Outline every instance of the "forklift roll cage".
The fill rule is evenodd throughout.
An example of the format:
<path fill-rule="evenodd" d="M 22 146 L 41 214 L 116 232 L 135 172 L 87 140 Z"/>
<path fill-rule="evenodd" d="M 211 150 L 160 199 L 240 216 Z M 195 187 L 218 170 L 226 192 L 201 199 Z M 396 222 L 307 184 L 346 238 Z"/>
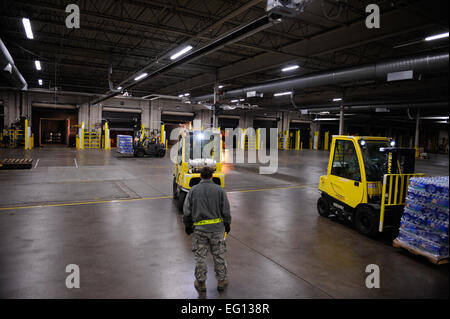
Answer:
<path fill-rule="evenodd" d="M 357 211 L 370 210 L 373 218 L 377 217 L 377 228 L 372 227 L 365 235 L 373 235 L 377 232 L 383 232 L 386 216 L 390 211 L 398 213 L 405 204 L 408 184 L 411 177 L 425 175 L 414 173 L 414 159 L 413 150 L 391 147 L 392 139 L 385 137 L 334 136 L 332 137 L 331 149 L 326 176 L 321 176 L 319 186 L 322 196 L 318 203 L 318 208 L 321 200 L 327 204 L 329 208 L 348 216 L 355 222 Z M 344 147 L 357 163 L 353 162 L 353 169 L 352 174 L 348 173 L 350 165 L 345 159 Z M 379 153 L 372 154 L 375 158 L 369 159 L 368 150 L 370 145 L 379 148 Z M 394 220 L 399 219 L 399 216 L 387 216 Z"/>

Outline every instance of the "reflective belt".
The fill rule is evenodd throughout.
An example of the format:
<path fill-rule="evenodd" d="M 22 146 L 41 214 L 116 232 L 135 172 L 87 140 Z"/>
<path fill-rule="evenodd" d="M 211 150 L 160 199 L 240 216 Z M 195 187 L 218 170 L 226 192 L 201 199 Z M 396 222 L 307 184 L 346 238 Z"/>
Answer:
<path fill-rule="evenodd" d="M 194 226 L 206 225 L 210 224 L 214 224 L 222 222 L 223 220 L 222 218 L 218 218 L 216 219 L 204 220 L 197 222 L 194 223 Z"/>

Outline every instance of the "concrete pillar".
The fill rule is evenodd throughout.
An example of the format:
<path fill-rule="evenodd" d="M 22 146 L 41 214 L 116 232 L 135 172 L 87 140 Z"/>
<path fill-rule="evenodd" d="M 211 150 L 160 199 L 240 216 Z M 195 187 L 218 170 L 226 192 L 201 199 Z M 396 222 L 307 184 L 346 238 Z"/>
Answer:
<path fill-rule="evenodd" d="M 416 119 L 415 136 L 415 141 L 414 146 L 416 150 L 416 156 L 417 158 L 420 154 L 419 153 L 419 137 L 420 119 L 420 109 L 418 109 Z"/>
<path fill-rule="evenodd" d="M 87 103 L 82 103 L 80 106 L 78 114 L 78 125 L 81 125 L 84 121 L 85 125 L 88 125 L 89 120 L 89 116 L 88 112 L 89 108 L 89 104 Z"/>
<path fill-rule="evenodd" d="M 195 113 L 194 121 L 200 121 L 196 123 L 200 123 L 200 128 L 203 127 L 203 129 L 208 129 L 212 128 L 212 122 L 213 112 L 209 110 L 200 110 Z"/>
<path fill-rule="evenodd" d="M 243 129 L 247 129 L 248 128 L 253 127 L 253 125 L 254 115 L 251 113 L 242 113 L 239 120 L 239 127 Z"/>
<path fill-rule="evenodd" d="M 150 113 L 149 126 L 150 130 L 157 129 L 159 130 L 161 126 L 161 114 L 162 104 L 161 106 L 159 100 L 155 100 L 150 102 L 150 107 L 149 105 Z"/>
<path fill-rule="evenodd" d="M 312 143 L 312 149 L 313 149 L 317 150 L 319 145 L 320 137 L 320 123 L 318 122 L 311 122 L 310 127 L 310 139 Z"/>
<path fill-rule="evenodd" d="M 344 106 L 345 105 L 341 104 L 340 109 L 339 127 L 339 135 L 344 135 Z"/>
<path fill-rule="evenodd" d="M 23 92 L 22 95 L 22 111 L 21 115 L 27 117 L 31 119 L 32 111 L 32 99 L 31 94 L 27 92 Z"/>
<path fill-rule="evenodd" d="M 94 128 L 96 124 L 100 124 L 99 128 L 101 126 L 102 118 L 102 108 L 103 108 L 102 104 L 98 104 L 96 105 L 91 105 L 89 111 L 89 124 L 91 128 Z"/>
<path fill-rule="evenodd" d="M 144 125 L 145 128 L 151 128 L 150 117 L 151 119 L 150 108 L 151 110 L 150 101 L 141 101 L 143 102 L 138 102 L 140 103 L 141 113 L 141 124 Z"/>
<path fill-rule="evenodd" d="M 8 127 L 18 119 L 21 115 L 20 110 L 20 93 L 16 91 L 9 90 L 5 90 L 0 93 L 0 97 L 3 101 L 4 111 L 4 128 Z"/>

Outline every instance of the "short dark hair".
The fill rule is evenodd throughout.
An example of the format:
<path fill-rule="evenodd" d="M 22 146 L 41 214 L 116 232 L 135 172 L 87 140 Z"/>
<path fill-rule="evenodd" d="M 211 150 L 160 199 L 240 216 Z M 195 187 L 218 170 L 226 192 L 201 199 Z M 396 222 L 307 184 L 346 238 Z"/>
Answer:
<path fill-rule="evenodd" d="M 211 179 L 214 171 L 212 168 L 208 167 L 204 167 L 200 169 L 200 172 L 201 178 L 206 180 Z"/>

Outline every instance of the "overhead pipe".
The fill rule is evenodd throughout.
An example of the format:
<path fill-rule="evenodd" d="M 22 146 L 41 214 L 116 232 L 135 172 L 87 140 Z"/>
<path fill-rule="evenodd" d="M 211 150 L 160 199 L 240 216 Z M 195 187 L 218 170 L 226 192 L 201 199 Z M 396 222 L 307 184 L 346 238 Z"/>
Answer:
<path fill-rule="evenodd" d="M 278 21 L 270 16 L 264 16 L 247 24 L 241 27 L 237 28 L 189 54 L 188 54 L 181 58 L 148 74 L 142 81 L 133 81 L 134 76 L 127 79 L 120 84 L 119 85 L 123 87 L 123 91 L 131 88 L 141 83 L 186 63 L 191 62 L 206 55 L 210 54 L 222 48 L 227 45 L 230 45 L 278 23 Z M 91 103 L 94 105 L 113 97 L 119 93 L 114 91 L 107 94 L 103 97 L 98 98 Z M 145 73 L 154 63 L 150 63 L 140 70 L 135 73 L 136 74 Z M 130 82 L 132 83 L 125 84 L 125 83 Z"/>
<path fill-rule="evenodd" d="M 380 104 L 356 105 L 344 105 L 344 112 L 349 110 L 353 111 L 366 110 L 372 109 L 373 110 L 377 108 L 386 108 L 390 109 L 401 108 L 413 108 L 436 107 L 448 107 L 449 103 L 447 102 L 422 102 L 418 103 L 414 103 Z M 341 108 L 340 106 L 320 107 L 312 107 L 314 106 L 309 107 L 305 106 L 303 109 L 315 112 L 329 111 L 330 112 L 340 112 Z"/>
<path fill-rule="evenodd" d="M 9 52 L 1 39 L 0 40 L 0 49 L 2 53 L 0 56 L 0 70 L 7 72 L 7 76 L 11 81 L 14 85 L 22 90 L 26 90 L 29 88 L 27 83 L 18 69 L 15 65 L 14 61 L 11 56 Z"/>
<path fill-rule="evenodd" d="M 257 85 L 225 92 L 221 97 L 222 99 L 236 97 L 246 96 L 247 92 L 255 91 L 259 93 L 291 91 L 298 89 L 328 85 L 334 85 L 359 82 L 373 80 L 386 80 L 388 73 L 410 70 L 421 73 L 428 73 L 437 71 L 448 72 L 449 62 L 449 52 L 447 50 L 412 56 L 390 59 L 368 64 L 337 69 L 332 71 L 326 71 L 304 76 Z M 203 101 L 212 100 L 215 95 L 212 94 L 192 98 L 193 101 Z"/>

